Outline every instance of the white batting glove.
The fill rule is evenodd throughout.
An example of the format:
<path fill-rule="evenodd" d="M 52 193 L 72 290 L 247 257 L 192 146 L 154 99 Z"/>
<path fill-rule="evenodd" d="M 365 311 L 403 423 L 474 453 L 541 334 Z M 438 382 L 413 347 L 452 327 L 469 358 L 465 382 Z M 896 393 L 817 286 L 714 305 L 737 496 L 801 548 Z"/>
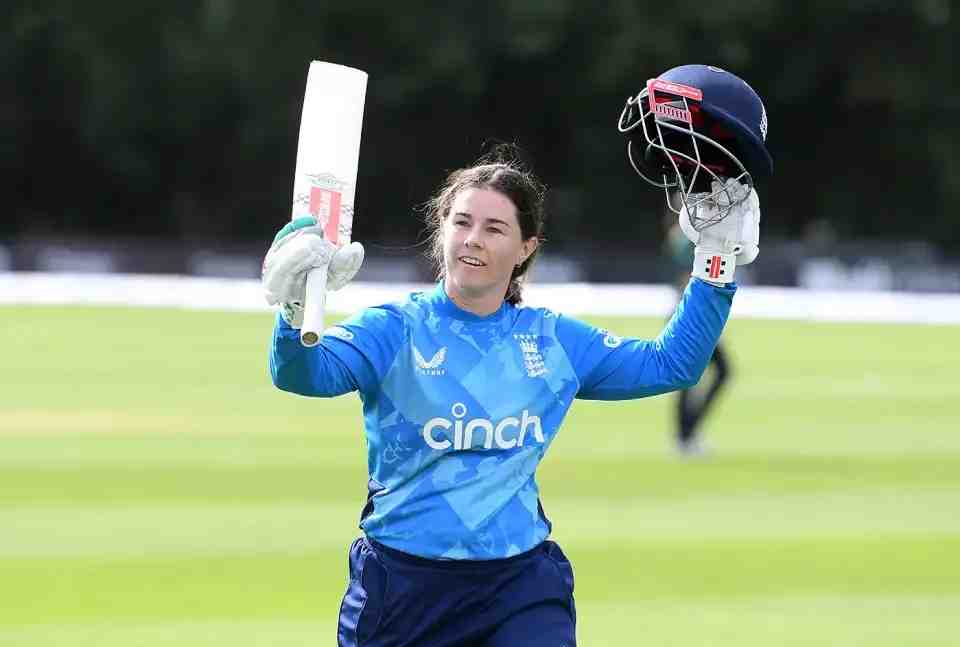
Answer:
<path fill-rule="evenodd" d="M 759 252 L 759 227 L 760 213 L 759 200 L 756 191 L 731 178 L 723 184 L 714 180 L 711 185 L 713 198 L 707 198 L 706 194 L 694 194 L 690 196 L 692 202 L 702 199 L 695 208 L 700 221 L 713 219 L 719 216 L 719 211 L 729 209 L 729 213 L 721 220 L 698 231 L 694 228 L 685 204 L 681 209 L 679 223 L 684 233 L 696 246 L 692 275 L 715 284 L 725 284 L 733 281 L 736 266 L 749 264 L 755 260 Z"/>
<path fill-rule="evenodd" d="M 336 250 L 328 266 L 327 289 L 331 291 L 338 291 L 353 279 L 361 267 L 365 253 L 364 247 L 358 242 L 352 242 Z"/>
<path fill-rule="evenodd" d="M 314 268 L 327 266 L 327 290 L 339 290 L 354 277 L 362 264 L 364 253 L 363 246 L 355 242 L 340 248 L 326 240 L 322 229 L 313 218 L 304 217 L 289 223 L 277 234 L 263 262 L 262 283 L 268 305 L 279 305 L 281 314 L 288 324 L 297 329 L 302 328 L 307 273 Z"/>

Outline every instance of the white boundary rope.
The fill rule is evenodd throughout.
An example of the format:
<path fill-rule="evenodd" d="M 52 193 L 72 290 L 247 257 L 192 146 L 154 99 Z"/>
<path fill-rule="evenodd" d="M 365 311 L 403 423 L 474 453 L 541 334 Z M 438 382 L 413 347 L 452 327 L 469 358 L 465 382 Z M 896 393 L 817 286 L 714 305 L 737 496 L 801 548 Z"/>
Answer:
<path fill-rule="evenodd" d="M 0 274 L 0 305 L 98 305 L 160 307 L 251 312 L 270 310 L 263 299 L 259 281 L 166 275 L 8 272 Z M 823 321 L 960 324 L 960 294 L 812 290 L 742 285 L 735 299 L 732 316 L 746 318 Z M 547 307 L 570 315 L 625 316 L 666 316 L 676 304 L 673 290 L 667 285 L 566 283 L 529 285 L 525 290 L 526 304 Z M 432 289 L 430 284 L 354 282 L 343 290 L 328 295 L 328 308 L 331 313 L 348 314 L 365 307 L 400 299 L 410 291 Z"/>

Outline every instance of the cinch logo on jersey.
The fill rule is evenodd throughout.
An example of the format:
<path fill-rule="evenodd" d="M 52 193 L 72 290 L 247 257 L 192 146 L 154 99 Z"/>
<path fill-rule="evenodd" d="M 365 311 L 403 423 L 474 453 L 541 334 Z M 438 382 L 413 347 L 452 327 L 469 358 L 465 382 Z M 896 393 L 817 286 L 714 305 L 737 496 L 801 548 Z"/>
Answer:
<path fill-rule="evenodd" d="M 528 432 L 532 431 L 534 438 L 542 444 L 544 439 L 540 418 L 530 414 L 528 410 L 523 411 L 520 418 L 509 416 L 495 423 L 489 419 L 477 418 L 466 420 L 467 408 L 465 404 L 457 402 L 451 407 L 452 419 L 438 417 L 430 419 L 423 427 L 422 435 L 427 445 L 436 450 L 445 450 L 451 448 L 458 450 L 477 448 L 491 449 L 495 447 L 501 449 L 509 449 L 523 446 Z M 453 440 L 438 436 L 439 430 L 449 430 L 453 427 Z M 507 439 L 507 435 L 514 436 Z"/>
<path fill-rule="evenodd" d="M 604 335 L 603 343 L 607 347 L 613 349 L 618 347 L 622 344 L 623 340 L 620 336 L 614 334 L 605 329 L 599 329 L 600 333 Z"/>
<path fill-rule="evenodd" d="M 352 341 L 354 338 L 354 334 L 350 331 L 339 326 L 335 326 L 325 330 L 323 333 L 324 336 L 332 336 L 348 341 Z"/>

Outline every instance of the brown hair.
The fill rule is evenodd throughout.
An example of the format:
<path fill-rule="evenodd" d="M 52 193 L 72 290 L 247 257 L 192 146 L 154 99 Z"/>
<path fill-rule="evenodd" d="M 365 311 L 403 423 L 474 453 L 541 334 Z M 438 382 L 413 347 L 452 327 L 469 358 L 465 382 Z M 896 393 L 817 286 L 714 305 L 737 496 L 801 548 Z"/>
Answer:
<path fill-rule="evenodd" d="M 522 240 L 534 237 L 543 242 L 545 187 L 536 176 L 513 157 L 504 158 L 501 150 L 495 158 L 482 158 L 473 166 L 459 169 L 450 173 L 443 184 L 425 206 L 425 219 L 431 244 L 427 254 L 436 266 L 438 280 L 445 276 L 443 249 L 443 224 L 458 193 L 466 188 L 485 188 L 495 190 L 509 199 L 515 207 Z M 539 245 L 522 264 L 514 268 L 504 299 L 512 304 L 519 304 L 522 299 L 522 284 L 539 251 Z"/>

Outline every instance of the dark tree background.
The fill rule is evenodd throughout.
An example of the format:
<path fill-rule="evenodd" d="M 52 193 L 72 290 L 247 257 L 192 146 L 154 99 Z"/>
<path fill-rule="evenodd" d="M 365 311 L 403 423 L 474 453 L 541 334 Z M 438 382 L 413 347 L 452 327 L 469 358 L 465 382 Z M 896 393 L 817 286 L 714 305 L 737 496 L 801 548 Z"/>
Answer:
<path fill-rule="evenodd" d="M 931 241 L 950 253 L 960 252 L 960 139 L 956 123 L 960 110 L 954 44 L 958 39 L 956 7 L 948 0 L 834 2 L 754 0 L 720 3 L 550 0 L 424 3 L 340 2 L 147 1 L 136 3 L 15 0 L 1 26 L 4 203 L 0 240 L 27 235 L 90 236 L 150 236 L 175 241 L 266 241 L 288 214 L 300 108 L 308 61 L 319 58 L 362 68 L 370 72 L 359 180 L 357 239 L 391 245 L 415 242 L 421 226 L 415 211 L 448 171 L 477 158 L 492 141 L 516 142 L 551 189 L 549 239 L 562 250 L 588 238 L 598 245 L 657 246 L 660 197 L 631 174 L 614 124 L 626 97 L 637 92 L 647 78 L 677 64 L 699 62 L 722 66 L 749 80 L 766 100 L 776 175 L 764 190 L 764 234 L 799 239 L 815 221 L 829 221 L 840 234 L 858 238 Z"/>

